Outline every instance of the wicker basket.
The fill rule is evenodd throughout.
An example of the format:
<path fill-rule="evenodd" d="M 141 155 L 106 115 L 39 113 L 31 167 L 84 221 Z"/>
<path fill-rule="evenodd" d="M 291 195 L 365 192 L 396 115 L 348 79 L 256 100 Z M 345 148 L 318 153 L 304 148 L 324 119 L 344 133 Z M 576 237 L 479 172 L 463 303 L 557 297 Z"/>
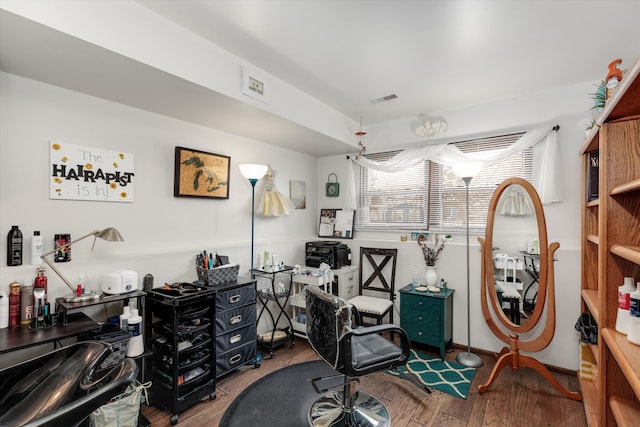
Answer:
<path fill-rule="evenodd" d="M 105 324 L 92 334 L 92 339 L 104 342 L 110 345 L 112 352 L 101 364 L 98 368 L 101 370 L 109 368 L 117 364 L 120 360 L 125 359 L 130 336 L 128 332 L 121 329 L 118 326 L 109 324 Z"/>
<path fill-rule="evenodd" d="M 228 265 L 230 266 L 221 267 L 210 270 L 205 269 L 201 267 L 196 267 L 199 280 L 204 281 L 209 286 L 214 286 L 230 282 L 237 282 L 239 269 L 239 265 Z"/>

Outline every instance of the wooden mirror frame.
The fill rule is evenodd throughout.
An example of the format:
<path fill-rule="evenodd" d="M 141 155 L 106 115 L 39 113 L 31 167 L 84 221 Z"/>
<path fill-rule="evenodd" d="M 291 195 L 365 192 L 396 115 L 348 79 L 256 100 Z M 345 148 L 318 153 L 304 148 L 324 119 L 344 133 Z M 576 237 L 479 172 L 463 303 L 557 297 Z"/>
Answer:
<path fill-rule="evenodd" d="M 567 391 L 555 378 L 546 366 L 532 356 L 520 354 L 520 350 L 527 352 L 538 352 L 547 347 L 553 338 L 555 331 L 555 321 L 554 255 L 560 245 L 556 241 L 548 245 L 545 216 L 541 201 L 534 187 L 526 180 L 519 178 L 509 178 L 502 182 L 495 191 L 489 205 L 485 238 L 478 238 L 482 252 L 481 261 L 481 303 L 483 315 L 488 326 L 495 336 L 508 345 L 496 355 L 497 361 L 486 383 L 477 387 L 480 393 L 487 391 L 505 366 L 510 366 L 515 373 L 520 367 L 529 367 L 537 371 L 558 390 L 567 397 L 574 400 L 583 400 L 580 393 Z M 501 195 L 513 184 L 517 184 L 527 192 L 532 202 L 537 222 L 540 253 L 540 263 L 538 293 L 537 301 L 533 313 L 524 325 L 516 325 L 507 318 L 499 302 L 494 278 L 493 237 L 496 209 Z M 520 340 L 518 333 L 530 332 L 540 321 L 546 304 L 547 308 L 544 327 L 528 340 Z M 494 313 L 499 323 L 494 320 Z"/>
<path fill-rule="evenodd" d="M 487 288 L 487 292 L 483 293 L 483 297 L 491 296 L 490 300 L 491 306 L 499 321 L 506 329 L 518 333 L 528 332 L 538 324 L 544 308 L 547 292 L 548 276 L 551 272 L 551 279 L 553 283 L 553 268 L 549 269 L 547 262 L 549 255 L 546 227 L 546 223 L 543 208 L 537 192 L 529 182 L 520 178 L 511 178 L 504 181 L 497 187 L 490 202 L 486 226 L 485 241 L 488 248 L 494 248 L 493 234 L 497 208 L 503 194 L 513 185 L 518 185 L 527 193 L 532 203 L 536 219 L 537 233 L 539 244 L 539 262 L 538 294 L 537 299 L 540 303 L 536 303 L 533 312 L 524 324 L 518 325 L 513 323 L 505 314 L 500 305 L 497 295 L 494 277 L 494 263 L 492 250 L 487 253 L 488 259 L 484 261 L 486 270 L 485 281 Z M 551 326 L 548 321 L 545 329 L 552 328 L 547 342 L 539 349 L 525 351 L 539 351 L 549 344 L 553 336 L 555 328 L 555 312 L 554 312 Z M 548 331 L 546 335 L 542 333 L 537 345 L 542 345 Z"/>

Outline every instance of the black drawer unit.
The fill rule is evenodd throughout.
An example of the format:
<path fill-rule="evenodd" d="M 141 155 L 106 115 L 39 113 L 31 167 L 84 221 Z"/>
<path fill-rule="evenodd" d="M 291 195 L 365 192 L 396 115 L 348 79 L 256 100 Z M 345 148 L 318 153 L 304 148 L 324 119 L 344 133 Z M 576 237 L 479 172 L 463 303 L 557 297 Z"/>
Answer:
<path fill-rule="evenodd" d="M 172 412 L 170 421 L 173 426 L 177 423 L 179 414 L 205 398 L 215 399 L 216 361 L 215 354 L 215 293 L 213 289 L 195 284 L 184 283 L 171 285 L 171 289 L 157 288 L 147 292 L 147 319 L 151 319 L 147 336 L 147 343 L 153 350 L 150 376 L 152 381 L 150 392 L 150 401 L 152 405 Z"/>
<path fill-rule="evenodd" d="M 239 278 L 237 282 L 229 283 L 216 286 L 215 291 L 215 321 L 216 377 L 219 377 L 235 370 L 241 366 L 252 363 L 257 366 L 256 351 L 256 325 L 257 321 L 255 281 Z"/>

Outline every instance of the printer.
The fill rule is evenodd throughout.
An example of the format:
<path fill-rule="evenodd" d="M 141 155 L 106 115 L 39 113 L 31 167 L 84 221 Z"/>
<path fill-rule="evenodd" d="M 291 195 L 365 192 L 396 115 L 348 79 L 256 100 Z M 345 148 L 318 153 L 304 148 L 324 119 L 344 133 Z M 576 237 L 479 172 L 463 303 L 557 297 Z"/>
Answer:
<path fill-rule="evenodd" d="M 306 242 L 305 247 L 306 252 L 305 257 L 305 263 L 307 267 L 319 267 L 321 263 L 325 263 L 329 265 L 331 269 L 339 269 L 347 265 L 351 265 L 351 250 L 346 244 L 338 241 L 314 241 L 310 242 Z"/>

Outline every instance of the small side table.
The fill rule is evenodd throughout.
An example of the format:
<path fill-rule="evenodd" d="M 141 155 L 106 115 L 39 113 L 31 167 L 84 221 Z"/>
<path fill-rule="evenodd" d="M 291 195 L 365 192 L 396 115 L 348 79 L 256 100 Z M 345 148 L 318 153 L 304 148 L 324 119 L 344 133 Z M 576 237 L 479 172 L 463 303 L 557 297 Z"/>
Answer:
<path fill-rule="evenodd" d="M 441 359 L 444 359 L 445 350 L 446 346 L 451 344 L 452 338 L 453 289 L 446 289 L 439 292 L 418 291 L 410 284 L 400 290 L 400 324 L 407 334 L 410 341 L 419 343 L 439 348 Z"/>
<path fill-rule="evenodd" d="M 265 312 L 271 321 L 271 330 L 258 337 L 258 344 L 270 352 L 270 358 L 274 357 L 274 349 L 282 344 L 286 341 L 290 341 L 290 348 L 294 348 L 295 344 L 295 338 L 293 324 L 286 308 L 291 293 L 293 266 L 284 266 L 284 268 L 278 270 L 270 271 L 258 269 L 253 269 L 254 277 L 258 278 L 262 277 L 270 280 L 271 288 L 267 289 L 258 290 L 257 294 L 257 298 L 261 305 L 257 319 L 256 326 Z M 278 291 L 275 285 L 277 276 L 288 276 L 288 284 L 283 292 Z M 289 324 L 284 328 L 277 327 L 281 317 Z M 276 332 L 284 332 L 284 336 L 280 338 L 276 338 Z M 275 307 L 269 308 L 269 301 L 275 302 Z"/>

